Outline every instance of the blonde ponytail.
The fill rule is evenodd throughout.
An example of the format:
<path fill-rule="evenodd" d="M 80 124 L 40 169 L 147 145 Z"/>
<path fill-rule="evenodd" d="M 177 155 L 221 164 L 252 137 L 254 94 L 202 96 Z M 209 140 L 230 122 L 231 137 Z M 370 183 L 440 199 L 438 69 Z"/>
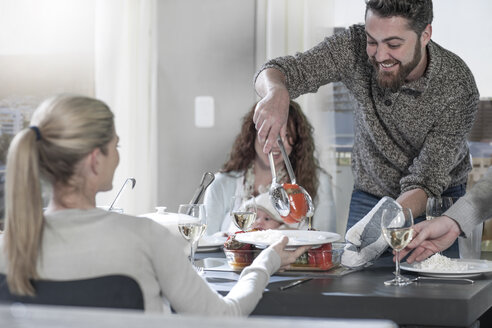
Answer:
<path fill-rule="evenodd" d="M 44 223 L 39 172 L 39 167 L 36 132 L 31 129 L 25 129 L 16 135 L 9 147 L 7 158 L 6 193 L 5 201 L 6 206 L 5 211 L 7 219 L 5 229 L 5 249 L 8 261 L 7 282 L 12 292 L 25 295 L 34 295 L 34 290 L 29 278 L 37 278 L 36 265 Z"/>

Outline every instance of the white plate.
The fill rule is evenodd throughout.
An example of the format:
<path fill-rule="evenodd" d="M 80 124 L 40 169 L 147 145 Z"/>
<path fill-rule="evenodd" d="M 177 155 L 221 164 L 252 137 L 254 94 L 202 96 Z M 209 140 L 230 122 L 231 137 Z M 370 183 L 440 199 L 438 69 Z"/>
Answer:
<path fill-rule="evenodd" d="M 221 247 L 227 239 L 227 237 L 217 236 L 211 236 L 205 235 L 199 240 L 198 244 L 198 248 L 208 248 L 206 249 Z"/>
<path fill-rule="evenodd" d="M 492 261 L 483 260 L 463 259 L 452 259 L 462 264 L 468 264 L 468 270 L 458 271 L 446 271 L 437 269 L 435 270 L 428 270 L 420 269 L 416 267 L 416 263 L 409 264 L 406 262 L 401 264 L 400 268 L 407 271 L 416 272 L 423 275 L 435 277 L 454 278 L 461 278 L 472 277 L 477 276 L 484 273 L 492 272 Z"/>
<path fill-rule="evenodd" d="M 221 247 L 219 246 L 215 246 L 211 247 L 198 247 L 196 250 L 197 253 L 214 252 L 220 250 Z"/>
<path fill-rule="evenodd" d="M 259 247 L 266 247 L 280 239 L 282 234 L 289 238 L 288 246 L 292 247 L 305 246 L 309 245 L 314 246 L 337 241 L 341 238 L 339 234 L 331 232 L 299 230 L 267 230 L 265 231 L 258 231 L 236 234 L 236 240 L 245 243 L 253 244 Z"/>

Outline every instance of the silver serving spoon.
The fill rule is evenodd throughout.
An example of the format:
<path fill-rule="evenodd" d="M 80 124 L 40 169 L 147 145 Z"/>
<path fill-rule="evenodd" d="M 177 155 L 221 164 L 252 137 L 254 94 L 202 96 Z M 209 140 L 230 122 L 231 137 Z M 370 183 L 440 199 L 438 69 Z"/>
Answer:
<path fill-rule="evenodd" d="M 288 174 L 292 184 L 296 184 L 297 186 L 295 175 L 289 158 L 287 153 L 286 152 L 283 142 L 280 136 L 277 137 L 277 142 L 279 146 L 286 166 Z M 306 214 L 306 217 L 311 217 L 314 213 L 314 207 L 312 199 L 308 192 L 301 186 L 298 185 L 299 188 L 304 195 L 308 206 L 308 210 Z"/>
<path fill-rule="evenodd" d="M 127 178 L 122 186 L 119 191 L 117 195 L 111 204 L 108 210 L 108 211 L 112 211 L 111 210 L 121 195 L 121 193 L 127 184 L 131 183 L 131 187 L 132 189 L 134 188 L 136 183 L 136 179 L 131 177 L 132 178 Z"/>
<path fill-rule="evenodd" d="M 275 166 L 272 152 L 269 152 L 268 156 L 269 160 L 272 177 L 272 181 L 271 186 L 269 192 L 270 200 L 273 206 L 281 216 L 288 216 L 290 212 L 290 205 L 287 193 L 283 187 L 277 181 Z"/>

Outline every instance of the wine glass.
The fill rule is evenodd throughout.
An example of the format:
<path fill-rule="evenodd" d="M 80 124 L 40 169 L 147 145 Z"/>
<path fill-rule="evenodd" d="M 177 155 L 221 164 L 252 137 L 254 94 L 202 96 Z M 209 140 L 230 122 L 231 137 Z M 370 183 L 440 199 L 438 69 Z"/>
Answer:
<path fill-rule="evenodd" d="M 179 205 L 178 214 L 178 228 L 181 234 L 190 244 L 190 260 L 191 264 L 195 267 L 194 257 L 196 248 L 199 240 L 203 235 L 206 230 L 207 226 L 207 218 L 205 209 L 205 205 L 201 204 L 185 204 Z"/>
<path fill-rule="evenodd" d="M 436 217 L 442 216 L 443 213 L 453 205 L 453 201 L 452 197 L 440 197 L 436 198 L 432 197 L 427 198 L 426 213 L 426 219 L 428 220 L 433 219 Z"/>
<path fill-rule="evenodd" d="M 399 252 L 408 245 L 408 243 L 412 240 L 413 234 L 413 216 L 410 208 L 403 208 L 401 209 L 384 209 L 382 213 L 381 222 L 381 226 L 383 235 L 388 244 L 396 251 L 396 266 L 395 277 L 393 280 L 385 281 L 385 285 L 404 286 L 412 283 L 412 280 L 400 275 L 400 265 Z"/>
<path fill-rule="evenodd" d="M 252 197 L 233 196 L 231 200 L 231 211 L 230 213 L 232 221 L 236 227 L 243 231 L 248 231 L 254 223 L 256 219 L 257 213 L 257 207 L 255 197 L 251 196 Z"/>

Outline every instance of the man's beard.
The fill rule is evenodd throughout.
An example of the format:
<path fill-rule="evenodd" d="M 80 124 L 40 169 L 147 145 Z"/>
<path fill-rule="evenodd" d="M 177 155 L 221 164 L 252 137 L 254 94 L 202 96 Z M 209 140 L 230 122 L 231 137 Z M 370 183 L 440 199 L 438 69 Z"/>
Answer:
<path fill-rule="evenodd" d="M 414 56 L 411 62 L 405 65 L 401 65 L 401 62 L 396 60 L 387 60 L 381 63 L 386 64 L 396 63 L 401 67 L 395 72 L 387 72 L 381 70 L 379 64 L 376 60 L 374 56 L 370 57 L 370 61 L 376 69 L 377 77 L 377 82 L 380 87 L 390 89 L 394 91 L 398 90 L 405 82 L 405 81 L 408 76 L 414 69 L 419 63 L 422 57 L 421 44 L 418 38 L 414 51 Z"/>

